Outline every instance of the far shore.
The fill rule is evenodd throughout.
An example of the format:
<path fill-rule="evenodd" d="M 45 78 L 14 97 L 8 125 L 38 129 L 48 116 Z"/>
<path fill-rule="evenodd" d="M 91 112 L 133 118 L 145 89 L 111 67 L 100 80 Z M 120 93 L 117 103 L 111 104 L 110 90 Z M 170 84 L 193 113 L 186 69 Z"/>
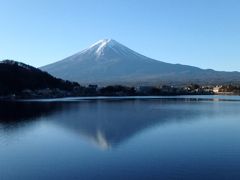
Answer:
<path fill-rule="evenodd" d="M 106 100 L 140 100 L 169 99 L 179 99 L 179 100 L 183 99 L 188 100 L 199 100 L 199 101 L 203 100 L 222 101 L 240 101 L 240 96 L 238 95 L 223 94 L 219 95 L 220 94 L 216 94 L 214 95 L 185 95 L 157 96 L 89 96 L 73 97 L 69 97 L 51 98 L 47 98 L 27 99 L 1 99 L 0 97 L 0 100 L 6 101 L 25 102 L 68 102 L 87 101 Z"/>

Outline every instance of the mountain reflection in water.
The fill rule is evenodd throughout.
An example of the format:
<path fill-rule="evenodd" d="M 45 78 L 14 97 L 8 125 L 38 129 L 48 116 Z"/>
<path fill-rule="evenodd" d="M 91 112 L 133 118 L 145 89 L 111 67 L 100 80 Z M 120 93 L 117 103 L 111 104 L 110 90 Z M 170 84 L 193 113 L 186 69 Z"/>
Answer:
<path fill-rule="evenodd" d="M 178 123 L 190 121 L 203 114 L 210 117 L 219 111 L 214 110 L 219 107 L 215 103 L 210 103 L 206 100 L 202 102 L 203 109 L 201 109 L 201 104 L 196 106 L 197 99 L 176 99 L 128 100 L 99 100 L 59 102 L 0 102 L 0 130 L 10 133 L 38 123 L 42 121 L 48 121 L 53 124 L 61 127 L 76 134 L 79 134 L 79 137 L 85 137 L 89 140 L 92 141 L 104 149 L 117 146 L 124 142 L 133 136 L 147 129 L 156 126 L 165 125 L 171 123 Z M 146 106 L 146 101 L 150 101 L 149 106 Z M 210 108 L 206 108 L 206 104 L 212 107 Z M 229 110 L 225 111 L 221 111 L 221 113 L 229 112 Z"/>

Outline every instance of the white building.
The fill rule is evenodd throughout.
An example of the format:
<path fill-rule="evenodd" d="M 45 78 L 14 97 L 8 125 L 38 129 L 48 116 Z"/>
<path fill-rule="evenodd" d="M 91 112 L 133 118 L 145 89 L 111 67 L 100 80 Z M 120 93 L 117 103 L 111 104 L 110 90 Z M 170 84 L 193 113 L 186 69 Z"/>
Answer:
<path fill-rule="evenodd" d="M 221 87 L 222 89 L 222 86 L 221 86 L 215 86 L 213 89 L 214 94 L 215 93 L 219 93 Z"/>

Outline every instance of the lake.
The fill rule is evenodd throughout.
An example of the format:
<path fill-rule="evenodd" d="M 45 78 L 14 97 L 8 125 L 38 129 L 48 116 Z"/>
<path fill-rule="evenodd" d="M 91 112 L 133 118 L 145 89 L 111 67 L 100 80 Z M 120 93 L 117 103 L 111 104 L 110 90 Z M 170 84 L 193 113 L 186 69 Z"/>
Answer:
<path fill-rule="evenodd" d="M 84 180 L 93 179 L 115 180 L 120 179 L 200 179 L 240 179 L 240 97 L 236 96 L 182 96 L 180 97 L 143 97 L 123 98 L 119 97 L 111 98 L 68 98 L 64 99 L 8 102 L 0 102 L 0 180 L 65 179 L 80 179 Z"/>

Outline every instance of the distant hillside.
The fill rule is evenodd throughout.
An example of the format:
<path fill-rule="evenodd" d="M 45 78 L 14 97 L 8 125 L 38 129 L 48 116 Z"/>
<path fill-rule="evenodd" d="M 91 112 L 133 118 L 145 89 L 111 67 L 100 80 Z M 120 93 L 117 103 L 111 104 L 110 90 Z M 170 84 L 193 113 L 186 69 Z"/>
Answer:
<path fill-rule="evenodd" d="M 79 86 L 79 84 L 78 83 L 74 83 L 60 79 L 56 78 L 49 74 L 31 66 L 18 62 L 10 60 L 3 60 L 5 61 L 0 61 L 0 95 L 8 95 L 8 94 L 21 92 L 23 90 L 27 89 L 32 90 L 36 90 L 48 88 L 52 89 L 53 88 L 57 88 L 63 90 L 72 90 L 75 86 Z"/>
<path fill-rule="evenodd" d="M 106 39 L 97 42 L 88 48 L 80 52 L 55 63 L 42 67 L 41 69 L 57 77 L 73 81 L 76 81 L 82 84 L 86 84 L 95 83 L 101 85 L 115 84 L 132 85 L 149 85 L 164 84 L 179 85 L 195 83 L 202 84 L 219 84 L 240 83 L 240 72 L 227 72 L 201 69 L 196 67 L 178 64 L 171 64 L 149 58 L 138 53 L 130 49 L 114 40 Z"/>

